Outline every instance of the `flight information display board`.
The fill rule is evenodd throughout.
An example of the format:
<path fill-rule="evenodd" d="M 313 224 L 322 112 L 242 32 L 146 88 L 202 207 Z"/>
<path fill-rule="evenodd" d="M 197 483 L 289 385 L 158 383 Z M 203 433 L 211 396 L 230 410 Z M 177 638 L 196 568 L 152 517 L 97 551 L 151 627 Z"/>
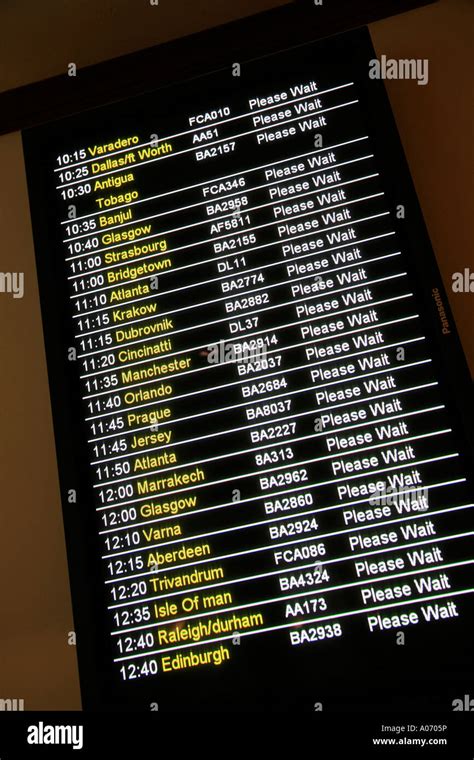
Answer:
<path fill-rule="evenodd" d="M 462 678 L 469 682 L 473 579 L 473 473 L 468 410 L 470 380 L 382 83 L 369 77 L 369 61 L 375 57 L 368 32 L 364 29 L 240 63 L 23 133 L 55 427 L 84 706 L 90 708 L 177 711 L 221 710 L 418 709 L 448 709 Z"/>

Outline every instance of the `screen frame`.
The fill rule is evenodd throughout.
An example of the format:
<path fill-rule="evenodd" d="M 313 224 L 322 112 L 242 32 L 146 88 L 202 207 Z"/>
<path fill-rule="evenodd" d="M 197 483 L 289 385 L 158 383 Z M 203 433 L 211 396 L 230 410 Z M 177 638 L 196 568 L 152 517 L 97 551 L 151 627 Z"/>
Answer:
<path fill-rule="evenodd" d="M 291 3 L 206 30 L 93 65 L 78 67 L 77 76 L 68 76 L 67 71 L 59 75 L 9 90 L 0 93 L 0 135 L 59 119 L 155 89 L 164 85 L 190 78 L 197 72 L 205 72 L 247 58 L 251 38 L 258 39 L 258 55 L 265 55 L 285 48 L 290 38 L 301 44 L 342 32 L 437 2 L 437 0 L 357 0 L 331 0 L 318 6 L 311 0 L 296 0 Z"/>
<path fill-rule="evenodd" d="M 60 322 L 55 301 L 57 297 L 57 282 L 50 278 L 48 266 L 40 259 L 39 252 L 47 238 L 47 221 L 36 209 L 32 209 L 32 216 L 43 325 L 48 363 L 48 372 L 51 396 L 60 481 L 75 624 L 79 645 L 78 652 L 82 698 L 85 709 L 103 709 L 96 682 L 99 663 L 96 658 L 95 645 L 97 638 L 96 615 L 91 600 L 87 581 L 89 570 L 82 548 L 90 544 L 90 523 L 81 512 L 81 502 L 88 498 L 87 491 L 80 490 L 81 470 L 77 468 L 76 423 L 69 415 L 70 408 L 62 404 L 62 386 L 76 383 L 74 366 L 61 351 L 63 344 L 56 338 L 60 333 Z M 424 294 L 424 309 L 433 315 L 433 323 L 436 324 L 437 314 L 430 293 L 433 288 L 438 288 L 452 329 L 451 336 L 442 335 L 440 328 L 434 332 L 440 363 L 451 371 L 445 374 L 458 407 L 463 409 L 464 433 L 472 452 L 472 427 L 469 422 L 472 417 L 472 391 L 469 373 L 448 300 L 427 232 L 384 85 L 378 80 L 371 83 L 373 100 L 368 99 L 369 119 L 374 120 L 378 127 L 372 135 L 378 149 L 378 157 L 383 158 L 381 173 L 387 175 L 395 188 L 396 179 L 401 179 L 390 201 L 395 204 L 397 192 L 407 211 L 405 220 L 400 222 L 400 230 L 404 239 L 410 238 L 422 253 L 415 263 L 426 282 Z M 221 49 L 223 41 L 215 29 L 213 47 L 208 47 L 200 71 L 194 69 L 193 78 L 206 75 L 216 69 L 214 52 Z M 22 132 L 26 166 L 34 165 L 35 136 L 49 130 L 46 125 Z M 360 42 L 371 56 L 376 57 L 367 27 L 348 33 Z M 265 57 L 271 53 L 260 54 L 258 36 L 251 35 L 252 45 L 246 43 L 247 59 Z M 41 182 L 29 172 L 27 181 L 31 198 L 41 192 Z M 78 503 L 69 503 L 67 496 L 70 489 L 78 489 Z M 272 40 L 271 48 L 279 43 L 281 30 Z M 396 164 L 389 156 L 395 156 L 403 161 Z M 305 39 L 294 47 L 308 43 Z M 288 45 L 278 51 L 288 50 Z M 62 318 L 69 316 L 64 312 Z"/>

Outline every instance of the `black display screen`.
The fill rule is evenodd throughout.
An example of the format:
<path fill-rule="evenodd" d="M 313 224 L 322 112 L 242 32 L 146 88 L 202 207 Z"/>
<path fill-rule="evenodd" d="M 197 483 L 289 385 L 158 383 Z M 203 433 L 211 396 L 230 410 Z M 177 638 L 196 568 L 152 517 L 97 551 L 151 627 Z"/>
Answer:
<path fill-rule="evenodd" d="M 84 707 L 109 710 L 214 711 L 449 709 L 462 681 L 469 682 L 473 578 L 472 509 L 474 505 L 468 403 L 470 379 L 382 83 L 368 75 L 375 54 L 364 29 L 239 63 L 126 100 L 23 132 L 61 485 Z"/>

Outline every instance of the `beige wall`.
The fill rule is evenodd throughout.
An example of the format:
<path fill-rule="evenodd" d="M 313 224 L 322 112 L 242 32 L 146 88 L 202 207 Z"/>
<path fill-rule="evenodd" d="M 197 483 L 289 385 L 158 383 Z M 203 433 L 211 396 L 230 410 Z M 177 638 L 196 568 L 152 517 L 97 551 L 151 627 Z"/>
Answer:
<path fill-rule="evenodd" d="M 0 271 L 25 272 L 25 297 L 19 300 L 0 293 L 0 502 L 0 605 L 2 624 L 0 630 L 0 698 L 24 698 L 26 709 L 80 709 L 75 649 L 67 644 L 67 633 L 73 628 L 45 360 L 26 189 L 19 133 L 0 137 L 0 165 L 3 171 L 0 186 Z M 470 223 L 473 205 L 472 170 L 472 97 L 470 76 L 474 6 L 469 0 L 441 0 L 436 4 L 372 25 L 371 29 L 377 53 L 399 58 L 423 57 L 430 60 L 430 82 L 424 87 L 405 81 L 388 81 L 387 86 L 423 210 L 470 366 L 474 375 L 474 332 L 472 328 L 474 295 L 452 295 L 450 290 L 451 274 L 466 267 L 474 268 Z M 237 0 L 231 4 L 216 0 L 191 3 L 184 0 L 161 0 L 157 8 L 130 0 L 108 0 L 80 2 L 11 0 L 0 5 L 0 28 L 2 32 L 0 91 L 60 73 L 71 60 L 84 66 L 275 6 L 274 0 Z"/>

